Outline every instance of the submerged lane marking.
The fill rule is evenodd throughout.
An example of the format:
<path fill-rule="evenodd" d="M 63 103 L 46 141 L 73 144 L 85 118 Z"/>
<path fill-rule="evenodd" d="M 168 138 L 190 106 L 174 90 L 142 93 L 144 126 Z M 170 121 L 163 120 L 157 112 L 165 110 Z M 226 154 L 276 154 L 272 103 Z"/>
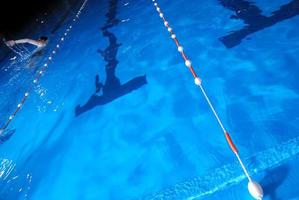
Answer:
<path fill-rule="evenodd" d="M 237 184 L 246 179 L 246 176 L 242 174 L 237 162 L 223 166 L 210 171 L 202 176 L 177 184 L 170 188 L 158 193 L 147 196 L 141 199 L 149 200 L 184 199 L 191 200 L 198 199 L 222 190 L 229 186 Z M 252 170 L 251 172 L 256 174 L 265 170 L 271 168 L 275 167 L 279 165 L 283 162 L 299 154 L 299 137 L 295 137 L 297 138 L 292 139 L 277 146 L 267 149 L 245 159 L 245 162 L 250 165 Z"/>

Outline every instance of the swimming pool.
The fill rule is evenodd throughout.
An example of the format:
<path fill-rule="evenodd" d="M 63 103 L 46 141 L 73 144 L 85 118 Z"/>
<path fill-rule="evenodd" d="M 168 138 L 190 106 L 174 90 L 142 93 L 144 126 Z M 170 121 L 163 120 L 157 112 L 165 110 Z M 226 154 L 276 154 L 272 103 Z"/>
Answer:
<path fill-rule="evenodd" d="M 24 94 L 68 27 L 73 24 L 72 29 L 61 45 L 39 83 L 35 84 L 29 98 L 7 129 L 14 131 L 10 138 L 5 138 L 0 146 L 0 199 L 200 199 L 251 199 L 246 188 L 246 179 L 223 137 L 216 121 L 194 83 L 167 31 L 149 0 L 132 1 L 114 0 L 105 1 L 89 0 L 77 21 L 71 22 L 83 0 L 73 4 L 67 14 L 65 10 L 57 9 L 51 15 L 41 16 L 30 27 L 34 35 L 27 30 L 19 36 L 34 37 L 48 34 L 50 41 L 42 57 L 36 59 L 32 66 L 27 61 L 15 61 L 3 60 L 1 64 L 1 75 L 0 126 L 4 124 L 15 109 Z M 298 183 L 299 173 L 297 169 L 299 148 L 298 88 L 299 62 L 297 56 L 299 52 L 298 1 L 278 0 L 271 5 L 265 0 L 249 5 L 244 1 L 216 1 L 159 1 L 160 5 L 188 54 L 222 120 L 239 148 L 240 153 L 253 177 L 261 183 L 265 191 L 265 199 L 298 199 L 299 194 Z M 46 23 L 39 23 L 44 18 Z"/>

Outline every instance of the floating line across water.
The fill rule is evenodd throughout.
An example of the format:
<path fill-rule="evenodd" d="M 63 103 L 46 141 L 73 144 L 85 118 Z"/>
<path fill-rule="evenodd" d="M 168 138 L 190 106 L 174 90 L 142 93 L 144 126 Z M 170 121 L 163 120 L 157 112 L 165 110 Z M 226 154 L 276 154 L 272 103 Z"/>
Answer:
<path fill-rule="evenodd" d="M 161 9 L 156 0 L 152 0 L 153 3 L 160 17 L 163 21 L 165 26 L 170 34 L 177 47 L 178 52 L 179 52 L 184 60 L 186 66 L 190 71 L 194 79 L 194 81 L 195 85 L 199 87 L 213 114 L 217 120 L 218 123 L 224 134 L 226 140 L 230 147 L 232 151 L 235 155 L 241 167 L 249 182 L 248 183 L 248 189 L 251 195 L 256 199 L 262 199 L 263 195 L 263 192 L 261 186 L 257 183 L 253 181 L 239 154 L 238 150 L 231 137 L 227 130 L 225 128 L 221 120 L 207 94 L 202 84 L 202 80 L 199 78 L 192 65 L 192 64 L 191 60 L 189 60 L 183 48 L 173 30 L 166 19 Z"/>
<path fill-rule="evenodd" d="M 24 94 L 22 98 L 14 112 L 10 115 L 8 119 L 2 128 L 0 128 L 0 135 L 4 133 L 4 132 L 16 116 L 17 114 L 23 106 L 27 99 L 28 99 L 30 92 L 34 89 L 34 85 L 35 85 L 39 82 L 41 77 L 43 76 L 48 68 L 49 64 L 52 62 L 54 56 L 65 40 L 66 37 L 72 29 L 74 24 L 80 16 L 83 9 L 84 9 L 86 4 L 88 0 L 84 0 L 84 1 L 73 19 L 72 20 L 71 25 L 70 25 L 66 28 L 64 33 L 58 42 L 55 47 L 52 51 L 50 55 L 46 61 L 43 65 L 41 69 L 41 70 L 38 71 L 33 81 L 33 84 L 31 84 Z"/>

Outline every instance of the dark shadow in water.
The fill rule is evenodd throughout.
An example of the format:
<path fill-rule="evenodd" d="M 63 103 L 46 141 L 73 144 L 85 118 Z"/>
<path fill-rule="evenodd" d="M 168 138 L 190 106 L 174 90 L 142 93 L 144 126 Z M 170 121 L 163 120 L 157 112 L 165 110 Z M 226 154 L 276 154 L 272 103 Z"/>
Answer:
<path fill-rule="evenodd" d="M 63 0 L 64 7 L 65 8 L 63 8 L 65 12 L 64 13 L 60 18 L 58 22 L 54 25 L 54 27 L 51 32 L 51 34 L 55 34 L 60 28 L 61 27 L 63 26 L 68 18 L 68 17 L 70 14 L 74 14 L 74 7 L 78 7 L 79 3 L 81 3 L 81 1 L 75 0 L 65 0 L 64 2 Z"/>
<path fill-rule="evenodd" d="M 39 68 L 39 64 L 42 60 L 42 59 L 47 52 L 47 47 L 45 47 L 35 52 L 27 59 L 26 63 L 26 67 L 30 69 L 33 69 L 35 73 Z"/>
<path fill-rule="evenodd" d="M 97 50 L 107 63 L 105 67 L 106 76 L 106 80 L 104 84 L 100 83 L 99 79 L 100 79 L 99 75 L 96 75 L 95 84 L 96 91 L 83 106 L 78 105 L 75 110 L 75 115 L 77 116 L 87 111 L 92 109 L 97 106 L 106 104 L 111 102 L 118 98 L 127 94 L 141 87 L 147 83 L 145 75 L 136 77 L 125 83 L 121 84 L 120 79 L 116 77 L 115 72 L 118 62 L 116 58 L 118 49 L 122 44 L 117 43 L 117 37 L 112 33 L 107 30 L 112 27 L 117 25 L 120 21 L 116 18 L 117 10 L 117 0 L 110 0 L 109 5 L 109 9 L 106 15 L 107 19 L 106 23 L 101 29 L 103 36 L 108 38 L 109 42 L 108 47 L 104 50 Z M 103 94 L 98 95 L 101 90 Z"/>
<path fill-rule="evenodd" d="M 6 131 L 0 130 L 0 144 L 2 144 L 8 140 L 9 140 L 11 136 L 15 133 L 15 129 L 11 129 L 13 130 L 4 130 Z"/>
<path fill-rule="evenodd" d="M 261 184 L 263 188 L 265 197 L 269 195 L 269 199 L 274 200 L 282 200 L 282 198 L 279 198 L 277 195 L 276 191 L 278 188 L 284 181 L 287 177 L 289 170 L 287 166 L 285 165 L 283 165 L 272 169 L 266 170 L 266 175 L 262 181 L 261 180 Z"/>
<path fill-rule="evenodd" d="M 0 37 L 0 62 L 1 64 L 0 69 L 2 68 L 3 64 L 2 62 L 7 59 L 8 59 L 10 55 L 10 51 L 9 50 L 6 46 L 2 41 L 1 35 Z"/>
<path fill-rule="evenodd" d="M 244 38 L 251 34 L 264 29 L 284 20 L 294 17 L 299 14 L 299 0 L 293 0 L 287 4 L 281 6 L 279 10 L 274 11 L 271 16 L 265 16 L 261 14 L 263 11 L 251 2 L 246 0 L 219 0 L 220 4 L 226 8 L 235 12 L 236 13 L 230 17 L 233 19 L 239 19 L 243 20 L 246 26 L 239 30 L 233 32 L 225 36 L 220 38 L 220 40 L 227 48 L 231 48 L 236 46 L 241 43 Z"/>

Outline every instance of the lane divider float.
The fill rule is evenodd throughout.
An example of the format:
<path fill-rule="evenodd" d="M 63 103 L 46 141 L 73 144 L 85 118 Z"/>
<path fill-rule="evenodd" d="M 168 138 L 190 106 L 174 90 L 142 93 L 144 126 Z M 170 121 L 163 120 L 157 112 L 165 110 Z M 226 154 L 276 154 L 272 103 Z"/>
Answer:
<path fill-rule="evenodd" d="M 34 88 L 34 84 L 35 86 L 39 81 L 40 79 L 45 73 L 48 68 L 49 65 L 53 59 L 54 56 L 57 52 L 65 40 L 66 37 L 72 29 L 74 24 L 79 18 L 82 11 L 85 7 L 86 4 L 88 0 L 84 0 L 84 1 L 73 19 L 72 20 L 71 24 L 66 28 L 64 33 L 61 37 L 54 49 L 52 51 L 50 55 L 42 67 L 37 73 L 33 81 L 33 84 L 31 84 L 24 94 L 21 101 L 20 101 L 12 115 L 10 115 L 4 126 L 0 128 L 0 136 L 4 133 L 7 128 L 16 116 L 17 114 L 21 109 L 28 98 L 30 94 Z"/>
<path fill-rule="evenodd" d="M 159 16 L 163 21 L 165 26 L 170 34 L 171 37 L 175 43 L 177 47 L 178 52 L 180 53 L 185 62 L 186 67 L 189 69 L 194 79 L 194 81 L 195 85 L 199 87 L 202 93 L 210 108 L 217 120 L 217 121 L 223 132 L 226 140 L 233 153 L 235 154 L 242 169 L 248 180 L 248 188 L 249 192 L 254 199 L 261 200 L 263 197 L 263 190 L 260 184 L 256 182 L 252 179 L 241 158 L 240 158 L 238 150 L 227 130 L 225 129 L 223 124 L 213 105 L 210 100 L 202 84 L 202 80 L 198 77 L 192 65 L 191 61 L 187 56 L 183 48 L 173 30 L 166 19 L 161 9 L 156 0 L 152 0 L 157 12 L 158 12 Z"/>

